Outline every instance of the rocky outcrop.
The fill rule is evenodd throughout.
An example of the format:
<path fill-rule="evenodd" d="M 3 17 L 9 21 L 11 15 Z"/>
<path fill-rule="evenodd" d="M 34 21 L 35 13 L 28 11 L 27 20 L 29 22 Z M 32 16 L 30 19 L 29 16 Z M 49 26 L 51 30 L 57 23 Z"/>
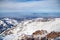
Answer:
<path fill-rule="evenodd" d="M 45 36 L 47 33 L 47 31 L 45 30 L 38 30 L 32 33 L 34 34 L 31 35 L 26 35 L 26 34 L 18 37 L 18 40 L 41 40 L 45 39 L 46 40 Z"/>
<path fill-rule="evenodd" d="M 46 38 L 49 40 L 53 39 L 54 40 L 54 38 L 60 37 L 60 32 L 52 32 L 48 34 L 47 33 Z"/>
<path fill-rule="evenodd" d="M 32 33 L 34 34 L 31 35 L 26 35 L 26 34 L 23 36 L 21 36 L 17 39 L 19 40 L 55 40 L 55 38 L 60 37 L 60 32 L 54 32 L 54 31 L 50 33 L 49 33 L 45 30 L 38 30 Z M 21 39 L 19 39 L 19 38 L 20 38 Z"/>

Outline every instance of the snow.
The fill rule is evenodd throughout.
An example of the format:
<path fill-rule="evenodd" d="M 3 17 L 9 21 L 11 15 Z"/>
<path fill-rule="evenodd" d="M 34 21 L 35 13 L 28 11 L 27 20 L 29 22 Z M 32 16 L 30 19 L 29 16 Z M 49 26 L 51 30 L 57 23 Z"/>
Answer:
<path fill-rule="evenodd" d="M 17 25 L 18 23 L 16 20 L 8 18 L 7 18 L 2 19 L 5 20 L 8 24 Z"/>
<path fill-rule="evenodd" d="M 0 21 L 0 25 L 6 26 L 6 25 L 1 19 Z"/>
<path fill-rule="evenodd" d="M 1 19 L 0 20 L 0 33 L 1 33 L 8 29 L 9 28 L 11 28 L 15 26 L 19 23 L 17 20 L 16 18 L 16 20 L 13 18 L 3 18 Z"/>
<path fill-rule="evenodd" d="M 17 40 L 19 38 L 17 36 L 19 35 L 13 34 L 6 36 L 5 37 L 3 40 Z"/>
<path fill-rule="evenodd" d="M 22 34 L 33 35 L 31 34 L 37 30 L 45 30 L 49 32 L 47 33 L 53 32 L 51 31 L 60 32 L 60 18 L 56 18 L 53 20 L 54 19 L 50 19 L 50 21 L 43 22 L 41 21 L 37 21 L 39 20 L 43 20 L 40 18 L 38 18 L 33 20 L 29 20 L 25 21 L 27 20 L 23 21 L 16 26 L 12 31 L 12 33 L 13 33 L 15 34 L 8 35 L 4 37 L 4 40 L 17 40 L 19 34 L 20 35 Z M 42 36 L 44 36 L 43 34 Z M 17 34 L 18 34 L 18 35 L 17 36 Z"/>
<path fill-rule="evenodd" d="M 6 18 L 2 18 L 4 19 L 0 19 L 0 25 L 6 26 L 10 24 L 15 25 L 19 24 L 18 23 L 18 21 L 14 19 Z"/>
<path fill-rule="evenodd" d="M 55 21 L 43 22 L 39 21 L 41 22 L 36 22 L 37 20 L 35 18 L 35 22 L 32 22 L 27 24 L 26 21 L 24 22 L 22 32 L 23 30 L 23 33 L 30 35 L 37 30 L 47 30 L 48 32 L 55 31 L 60 32 L 60 18 L 56 18 Z M 17 27 L 20 27 L 20 23 L 19 26 Z M 28 23 L 30 21 L 29 19 Z M 27 26 L 24 26 L 25 25 Z"/>

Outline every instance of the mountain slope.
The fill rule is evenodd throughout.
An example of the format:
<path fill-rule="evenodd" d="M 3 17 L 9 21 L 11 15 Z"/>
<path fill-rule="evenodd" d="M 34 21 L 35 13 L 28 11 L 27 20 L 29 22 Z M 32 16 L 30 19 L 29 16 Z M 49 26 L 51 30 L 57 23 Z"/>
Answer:
<path fill-rule="evenodd" d="M 7 29 L 17 25 L 18 23 L 18 21 L 14 19 L 7 18 L 4 18 L 0 19 L 0 33 L 1 33 Z"/>
<path fill-rule="evenodd" d="M 33 35 L 31 34 L 37 30 L 45 30 L 49 33 L 53 31 L 58 32 L 60 32 L 60 18 L 35 18 L 37 19 L 27 20 L 23 21 L 16 26 L 11 28 L 7 30 L 0 34 L 4 34 L 5 36 L 4 40 L 8 40 L 8 37 L 11 38 L 9 40 L 15 40 L 16 37 L 16 40 L 18 39 L 18 36 L 20 36 L 24 34 L 31 35 Z M 12 35 L 12 39 L 11 37 Z"/>

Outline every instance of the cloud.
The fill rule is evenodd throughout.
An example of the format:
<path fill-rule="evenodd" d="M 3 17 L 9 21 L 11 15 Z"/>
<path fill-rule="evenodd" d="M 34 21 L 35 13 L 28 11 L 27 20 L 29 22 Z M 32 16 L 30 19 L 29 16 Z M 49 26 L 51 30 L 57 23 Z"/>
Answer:
<path fill-rule="evenodd" d="M 44 1 L 40 1 L 28 2 L 8 2 L 0 3 L 0 12 L 59 12 L 60 10 L 60 6 L 58 5 L 60 5 L 57 0 L 48 0 Z"/>

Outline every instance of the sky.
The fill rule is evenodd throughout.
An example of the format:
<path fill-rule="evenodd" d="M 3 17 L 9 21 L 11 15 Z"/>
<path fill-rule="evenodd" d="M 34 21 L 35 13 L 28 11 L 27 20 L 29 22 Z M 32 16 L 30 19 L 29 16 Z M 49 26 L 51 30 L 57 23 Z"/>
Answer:
<path fill-rule="evenodd" d="M 0 0 L 0 13 L 15 12 L 39 12 L 37 13 L 46 12 L 60 12 L 60 0 Z"/>
<path fill-rule="evenodd" d="M 37 16 L 42 17 L 40 16 L 49 17 L 47 16 L 52 17 L 60 17 L 60 0 L 0 0 L 0 17 L 24 17 L 33 16 L 33 17 Z"/>

